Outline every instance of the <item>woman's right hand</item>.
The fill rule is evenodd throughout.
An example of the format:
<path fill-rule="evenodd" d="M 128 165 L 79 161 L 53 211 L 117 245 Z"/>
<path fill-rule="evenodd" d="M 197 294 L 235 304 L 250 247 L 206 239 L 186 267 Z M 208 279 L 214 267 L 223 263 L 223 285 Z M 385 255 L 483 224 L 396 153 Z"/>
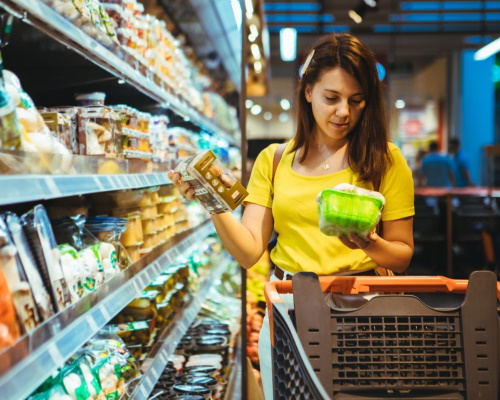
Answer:
<path fill-rule="evenodd" d="M 191 186 L 190 183 L 182 181 L 181 176 L 179 173 L 174 171 L 175 170 L 172 170 L 168 171 L 168 176 L 171 180 L 174 185 L 175 186 L 179 189 L 180 193 L 184 196 L 189 200 L 196 200 L 196 198 L 194 190 Z"/>

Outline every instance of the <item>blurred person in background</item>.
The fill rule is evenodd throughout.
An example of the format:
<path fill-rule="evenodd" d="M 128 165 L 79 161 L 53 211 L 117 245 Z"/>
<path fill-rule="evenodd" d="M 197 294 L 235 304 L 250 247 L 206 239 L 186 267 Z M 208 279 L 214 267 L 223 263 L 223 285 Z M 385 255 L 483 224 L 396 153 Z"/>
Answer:
<path fill-rule="evenodd" d="M 454 173 L 456 182 L 455 183 L 457 187 L 475 186 L 475 185 L 470 176 L 470 172 L 468 160 L 464 154 L 460 149 L 460 140 L 457 138 L 451 138 L 449 142 L 448 149 L 449 154 L 451 158 Z"/>
<path fill-rule="evenodd" d="M 438 143 L 432 140 L 429 144 L 429 153 L 423 157 L 420 169 L 420 175 L 424 181 L 424 186 L 429 187 L 451 187 L 455 185 L 455 179 L 452 162 L 449 156 L 441 154 L 439 151 Z"/>

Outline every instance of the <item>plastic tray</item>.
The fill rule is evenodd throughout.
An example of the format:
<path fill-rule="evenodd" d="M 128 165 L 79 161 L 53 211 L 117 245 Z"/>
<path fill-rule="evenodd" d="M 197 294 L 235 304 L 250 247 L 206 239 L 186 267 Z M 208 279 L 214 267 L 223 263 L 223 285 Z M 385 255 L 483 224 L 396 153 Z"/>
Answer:
<path fill-rule="evenodd" d="M 373 229 L 376 225 L 380 217 L 380 212 L 384 205 L 381 199 L 333 189 L 326 189 L 321 192 L 319 200 L 320 224 L 320 228 L 323 233 L 332 236 L 354 232 L 361 233 L 366 233 Z"/>
<path fill-rule="evenodd" d="M 273 367 L 273 381 L 274 399 L 396 399 L 457 400 L 498 399 L 500 375 L 499 358 L 499 319 L 497 307 L 500 296 L 500 286 L 494 273 L 487 271 L 472 272 L 469 280 L 454 280 L 443 277 L 318 277 L 312 273 L 295 274 L 292 281 L 274 281 L 266 284 L 265 291 L 270 321 Z M 324 293 L 356 294 L 366 292 L 383 292 L 358 308 L 331 308 L 325 304 Z M 458 296 L 460 301 L 456 305 L 445 308 L 438 302 L 431 307 L 416 296 L 430 296 Z M 295 310 L 286 310 L 280 294 L 292 293 L 292 282 Z"/>

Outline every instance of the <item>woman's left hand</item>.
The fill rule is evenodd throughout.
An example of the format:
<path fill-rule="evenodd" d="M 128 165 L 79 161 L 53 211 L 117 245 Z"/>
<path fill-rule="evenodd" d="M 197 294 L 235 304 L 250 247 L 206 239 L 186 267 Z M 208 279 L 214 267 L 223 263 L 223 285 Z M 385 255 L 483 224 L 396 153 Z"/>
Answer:
<path fill-rule="evenodd" d="M 344 235 L 338 236 L 339 240 L 346 246 L 351 249 L 365 249 L 368 247 L 378 239 L 378 235 L 374 232 L 372 232 L 365 237 L 361 237 L 353 233 L 352 233 L 347 236 Z"/>

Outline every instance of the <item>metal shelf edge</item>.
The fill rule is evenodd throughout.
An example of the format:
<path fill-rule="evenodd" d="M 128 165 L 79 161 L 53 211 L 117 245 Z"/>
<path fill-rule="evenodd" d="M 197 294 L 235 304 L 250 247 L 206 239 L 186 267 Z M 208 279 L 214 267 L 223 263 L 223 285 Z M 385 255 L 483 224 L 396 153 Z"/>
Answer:
<path fill-rule="evenodd" d="M 0 175 L 0 186 L 10 188 L 2 194 L 0 201 L 0 205 L 6 205 L 16 203 L 32 201 L 84 194 L 127 189 L 132 189 L 160 185 L 170 184 L 171 182 L 166 173 L 142 174 L 91 175 Z"/>
<path fill-rule="evenodd" d="M 214 226 L 206 221 L 199 227 L 192 228 L 187 236 L 173 247 L 168 249 L 146 265 L 142 265 L 140 260 L 98 288 L 95 296 L 89 295 L 54 317 L 47 321 L 47 326 L 43 328 L 49 339 L 33 351 L 33 344 L 26 340 L 22 340 L 13 347 L 1 353 L 0 361 L 4 368 L 8 368 L 10 360 L 18 358 L 8 350 L 15 351 L 23 350 L 28 353 L 26 357 L 19 361 L 0 377 L 0 394 L 7 399 L 22 399 L 28 396 L 55 370 L 59 367 L 70 357 L 103 326 L 108 322 L 133 299 L 160 273 L 170 265 L 180 256 L 186 253 L 209 235 L 215 231 Z M 72 312 L 76 310 L 81 312 L 77 319 L 71 322 L 61 330 L 50 334 L 71 317 Z M 44 323 L 29 335 L 35 336 Z M 99 293 L 106 297 L 99 301 Z M 96 304 L 90 304 L 92 299 L 96 300 Z M 19 381 L 27 384 L 19 385 Z"/>

